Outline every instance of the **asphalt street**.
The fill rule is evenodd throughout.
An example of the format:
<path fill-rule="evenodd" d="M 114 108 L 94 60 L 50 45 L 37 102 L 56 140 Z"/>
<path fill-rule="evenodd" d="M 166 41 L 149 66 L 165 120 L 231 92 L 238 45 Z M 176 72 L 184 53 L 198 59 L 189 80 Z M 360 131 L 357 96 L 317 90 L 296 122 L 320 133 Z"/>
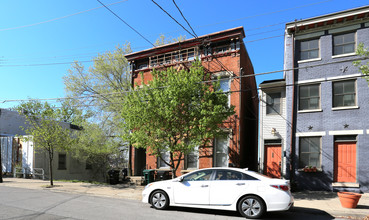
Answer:
<path fill-rule="evenodd" d="M 213 210 L 178 208 L 171 207 L 169 210 L 161 211 L 155 210 L 148 205 L 136 200 L 124 199 L 118 199 L 105 197 L 91 196 L 83 194 L 56 192 L 45 189 L 42 190 L 0 186 L 0 219 L 96 219 L 137 219 L 141 220 L 184 219 L 202 219 L 244 219 L 236 212 Z M 306 212 L 301 208 L 295 208 L 289 212 L 268 213 L 263 219 L 313 219 L 318 220 L 335 219 L 326 213 L 319 210 Z"/>

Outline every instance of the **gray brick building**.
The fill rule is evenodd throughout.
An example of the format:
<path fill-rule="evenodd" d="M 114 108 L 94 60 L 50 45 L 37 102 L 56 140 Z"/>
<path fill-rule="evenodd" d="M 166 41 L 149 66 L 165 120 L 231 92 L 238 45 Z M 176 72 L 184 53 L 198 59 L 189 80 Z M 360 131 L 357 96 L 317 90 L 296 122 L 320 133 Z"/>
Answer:
<path fill-rule="evenodd" d="M 286 163 L 285 170 L 281 173 L 286 173 L 286 177 L 291 179 L 293 184 L 299 189 L 320 190 L 343 190 L 369 192 L 369 90 L 368 83 L 358 70 L 351 62 L 359 58 L 355 53 L 358 44 L 363 42 L 365 47 L 369 47 L 369 6 L 365 6 L 340 12 L 297 21 L 286 24 L 284 65 L 286 85 L 286 144 L 284 156 Z"/>

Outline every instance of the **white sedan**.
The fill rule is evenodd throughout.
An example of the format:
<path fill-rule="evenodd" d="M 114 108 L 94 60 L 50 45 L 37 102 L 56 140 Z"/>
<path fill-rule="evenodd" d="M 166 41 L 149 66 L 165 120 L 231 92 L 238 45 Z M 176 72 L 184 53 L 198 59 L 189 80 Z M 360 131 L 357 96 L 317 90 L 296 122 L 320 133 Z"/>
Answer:
<path fill-rule="evenodd" d="M 249 218 L 260 218 L 265 212 L 274 211 L 282 211 L 289 210 L 294 201 L 290 191 L 289 180 L 273 179 L 252 171 L 246 169 L 232 168 L 209 168 L 194 171 L 171 180 L 156 182 L 148 184 L 142 193 L 143 198 L 141 202 L 149 203 L 156 209 L 165 209 L 169 206 L 175 206 L 214 209 L 239 211 L 242 216 Z"/>

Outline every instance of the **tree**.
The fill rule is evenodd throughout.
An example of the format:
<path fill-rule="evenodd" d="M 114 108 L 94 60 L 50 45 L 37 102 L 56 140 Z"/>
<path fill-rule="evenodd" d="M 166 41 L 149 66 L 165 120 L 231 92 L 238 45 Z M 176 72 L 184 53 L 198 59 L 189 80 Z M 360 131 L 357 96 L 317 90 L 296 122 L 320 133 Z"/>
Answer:
<path fill-rule="evenodd" d="M 88 137 L 88 132 L 91 131 L 93 136 L 98 134 L 97 129 L 101 129 L 100 134 L 104 134 L 111 137 L 112 136 L 121 137 L 121 124 L 123 120 L 120 113 L 120 104 L 125 100 L 125 95 L 131 86 L 131 77 L 129 64 L 124 55 L 132 52 L 129 42 L 122 46 L 117 46 L 114 51 L 104 53 L 99 55 L 93 59 L 93 64 L 87 71 L 84 66 L 76 61 L 68 72 L 68 75 L 63 78 L 66 92 L 68 97 L 77 97 L 71 101 L 73 105 L 82 110 L 85 116 L 90 118 L 90 120 L 97 124 L 95 128 L 91 128 L 92 125 L 87 126 L 85 131 L 81 135 Z M 95 144 L 102 140 L 100 136 L 93 145 L 82 146 L 82 149 L 78 150 L 80 154 L 83 150 L 88 155 L 97 149 Z M 113 146 L 118 146 L 122 141 L 117 138 L 110 138 L 109 143 Z M 93 147 L 89 151 L 86 146 Z M 88 143 L 87 142 L 80 140 L 84 143 Z"/>
<path fill-rule="evenodd" d="M 166 36 L 165 38 L 165 35 L 161 34 L 157 40 L 156 40 L 154 44 L 155 46 L 159 46 L 171 43 L 177 42 L 181 42 L 185 40 L 186 40 L 186 36 L 184 35 L 182 36 L 181 34 L 179 37 L 175 38 L 170 37 L 169 40 Z"/>
<path fill-rule="evenodd" d="M 129 42 L 121 47 L 119 46 L 113 51 L 98 55 L 97 57 L 93 59 L 93 65 L 86 71 L 85 67 L 76 61 L 68 71 L 68 75 L 63 78 L 66 92 L 68 97 L 79 97 L 72 100 L 73 104 L 88 112 L 90 117 L 94 117 L 95 121 L 101 121 L 113 127 L 120 120 L 116 120 L 120 117 L 119 110 L 119 105 L 124 99 L 125 94 L 130 88 L 131 80 L 129 64 L 124 55 L 132 52 Z"/>
<path fill-rule="evenodd" d="M 172 169 L 174 178 L 181 160 L 183 156 L 193 151 L 198 146 L 207 146 L 212 139 L 217 136 L 226 135 L 226 132 L 219 126 L 228 118 L 234 114 L 234 106 L 228 106 L 228 97 L 219 88 L 219 83 L 210 84 L 202 82 L 210 79 L 210 75 L 205 74 L 200 62 L 196 61 L 189 71 L 185 70 L 178 71 L 173 68 L 162 71 L 152 70 L 153 80 L 146 85 L 142 85 L 142 88 L 134 90 L 126 96 L 126 101 L 123 103 L 121 112 L 124 119 L 123 127 L 127 138 L 134 147 L 139 148 L 146 148 L 147 152 L 158 157 L 168 165 Z M 165 161 L 162 154 L 169 151 L 170 161 Z M 135 88 L 139 88 L 138 84 Z"/>
<path fill-rule="evenodd" d="M 25 117 L 26 125 L 22 128 L 28 136 L 23 136 L 24 141 L 31 140 L 34 142 L 34 150 L 41 150 L 47 153 L 49 162 L 50 185 L 53 186 L 53 161 L 55 152 L 68 151 L 70 146 L 74 140 L 73 135 L 73 131 L 68 127 L 62 125 L 63 122 L 70 122 L 73 117 L 75 110 L 72 109 L 65 104 L 58 108 L 47 103 L 48 102 L 42 103 L 38 101 L 30 101 L 22 103 L 16 107 L 19 113 Z"/>
<path fill-rule="evenodd" d="M 362 60 L 356 60 L 358 61 L 354 61 L 353 64 L 358 67 L 360 71 L 361 71 L 363 75 L 366 75 L 366 77 L 365 77 L 369 84 L 369 61 L 368 61 L 364 64 L 363 65 Z M 356 50 L 357 55 L 361 56 L 365 58 L 369 58 L 369 52 L 368 48 L 364 48 L 364 44 L 362 43 L 361 42 L 358 46 L 357 51 Z"/>
<path fill-rule="evenodd" d="M 73 157 L 77 158 L 80 160 L 85 160 L 87 164 L 91 166 L 93 169 L 96 178 L 100 173 L 103 179 L 105 179 L 106 172 L 110 167 L 113 157 L 120 155 L 120 148 L 124 145 L 120 138 L 113 137 L 106 134 L 103 128 L 101 128 L 98 124 L 85 121 L 82 125 L 84 129 L 76 134 L 76 140 L 73 145 L 71 150 Z M 119 160 L 122 158 L 118 158 Z"/>

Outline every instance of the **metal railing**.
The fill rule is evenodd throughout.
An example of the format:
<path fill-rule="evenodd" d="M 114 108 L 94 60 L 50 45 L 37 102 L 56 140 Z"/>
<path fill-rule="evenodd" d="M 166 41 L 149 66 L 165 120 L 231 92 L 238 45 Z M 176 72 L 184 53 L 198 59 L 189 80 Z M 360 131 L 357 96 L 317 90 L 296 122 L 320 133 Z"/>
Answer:
<path fill-rule="evenodd" d="M 33 169 L 32 173 L 31 170 L 29 168 L 15 167 L 14 169 L 13 176 L 14 178 L 18 176 L 16 175 L 22 175 L 23 178 L 26 178 L 27 174 L 32 175 L 32 178 L 39 177 L 39 176 L 43 179 L 41 180 L 45 180 L 45 173 L 43 168 L 33 168 Z"/>

